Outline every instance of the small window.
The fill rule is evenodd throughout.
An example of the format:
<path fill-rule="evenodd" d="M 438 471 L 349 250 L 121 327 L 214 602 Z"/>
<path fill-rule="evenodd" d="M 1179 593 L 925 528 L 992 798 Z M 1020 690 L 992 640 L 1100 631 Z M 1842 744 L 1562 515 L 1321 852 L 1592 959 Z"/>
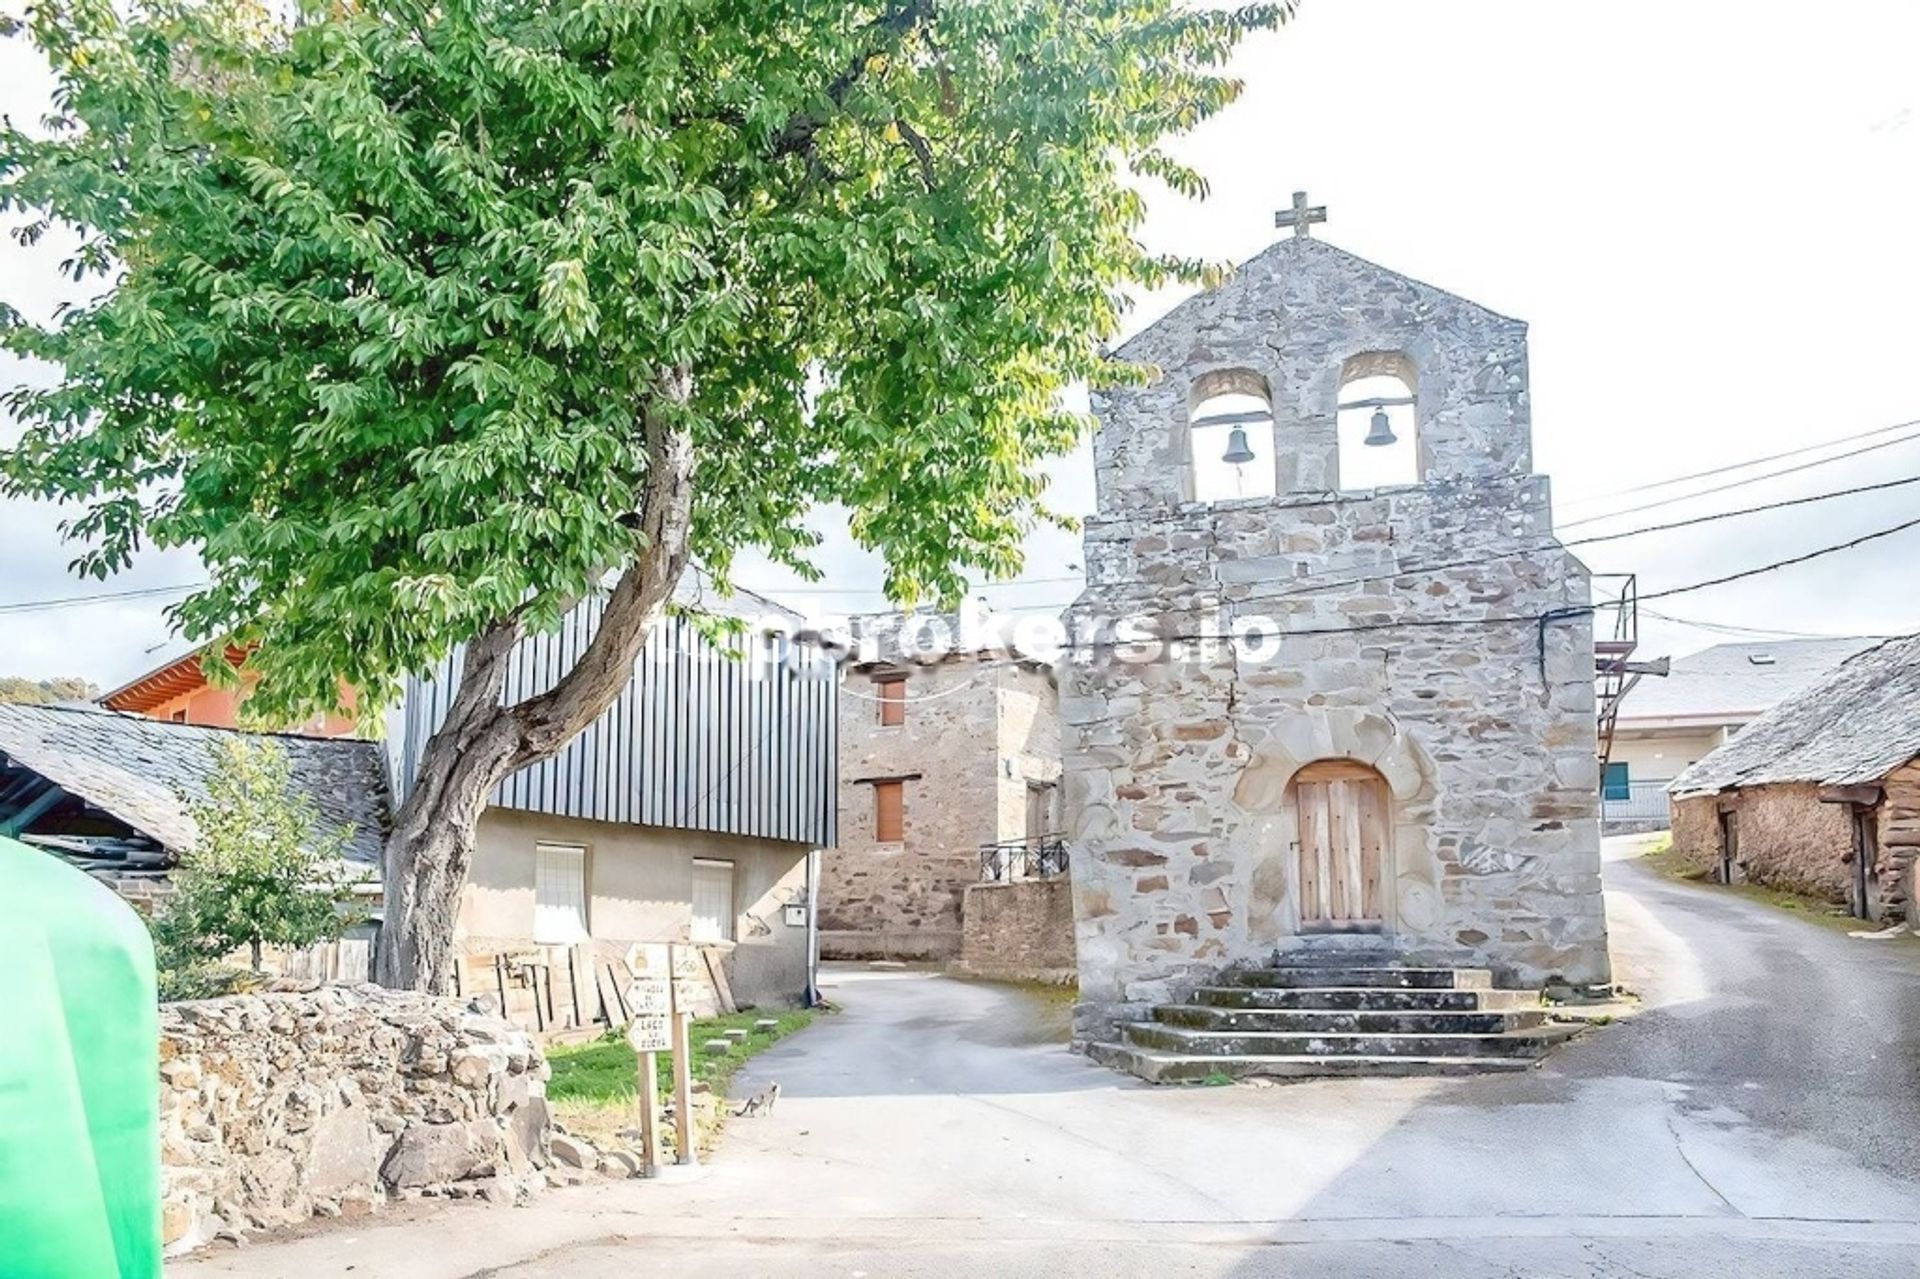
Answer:
<path fill-rule="evenodd" d="M 875 686 L 879 709 L 879 722 L 881 726 L 899 726 L 905 724 L 907 681 L 904 675 L 876 677 Z"/>
<path fill-rule="evenodd" d="M 1052 783 L 1029 781 L 1027 785 L 1027 798 L 1025 818 L 1026 838 L 1030 845 L 1037 846 L 1055 832 L 1054 803 L 1056 788 Z"/>
<path fill-rule="evenodd" d="M 1625 762 L 1609 762 L 1606 767 L 1602 799 L 1610 801 L 1624 801 L 1631 798 L 1631 786 L 1629 774 L 1629 764 Z"/>
<path fill-rule="evenodd" d="M 734 862 L 695 858 L 692 864 L 692 940 L 699 942 L 733 941 L 735 937 Z"/>
<path fill-rule="evenodd" d="M 539 944 L 566 945 L 583 940 L 588 936 L 585 849 L 582 845 L 536 844 L 534 941 Z"/>
<path fill-rule="evenodd" d="M 184 706 L 170 713 L 170 718 L 171 722 L 182 723 L 186 723 L 188 719 L 188 714 L 187 710 Z"/>
<path fill-rule="evenodd" d="M 901 842 L 904 838 L 904 782 L 897 780 L 873 782 L 874 804 L 874 828 L 876 841 L 884 843 Z"/>

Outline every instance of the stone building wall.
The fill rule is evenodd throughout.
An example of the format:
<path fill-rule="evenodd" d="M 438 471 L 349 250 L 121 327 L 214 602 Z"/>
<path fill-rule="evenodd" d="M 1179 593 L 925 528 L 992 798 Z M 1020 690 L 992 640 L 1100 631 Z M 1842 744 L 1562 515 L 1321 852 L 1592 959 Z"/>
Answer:
<path fill-rule="evenodd" d="M 994 671 L 969 657 L 907 666 L 905 723 L 883 727 L 871 671 L 850 670 L 840 700 L 840 845 L 824 854 L 821 870 L 820 946 L 826 958 L 947 959 L 960 950 L 962 893 L 979 878 L 979 844 L 997 839 L 998 704 Z M 904 778 L 904 839 L 883 843 L 875 838 L 872 780 Z"/>
<path fill-rule="evenodd" d="M 1720 859 L 1720 831 L 1718 817 L 1718 797 L 1712 794 L 1670 800 L 1669 828 L 1672 852 L 1683 862 L 1689 873 L 1705 876 L 1716 872 Z"/>
<path fill-rule="evenodd" d="M 998 802 L 996 839 L 1013 839 L 1025 836 L 1030 787 L 1037 784 L 1054 788 L 1048 802 L 1056 830 L 1062 815 L 1057 790 L 1061 775 L 1061 730 L 1057 687 L 1051 671 L 1025 664 L 1006 666 L 997 671 L 999 767 L 996 779 Z"/>
<path fill-rule="evenodd" d="M 1255 259 L 1218 291 L 1189 300 L 1118 353 L 1152 371 L 1147 385 L 1096 394 L 1098 513 L 1085 527 L 1088 587 L 1071 611 L 1075 657 L 1062 675 L 1066 801 L 1073 852 L 1083 1036 L 1172 997 L 1226 965 L 1263 961 L 1276 950 L 1351 943 L 1301 931 L 1294 774 L 1314 760 L 1352 760 L 1378 771 L 1390 791 L 1384 933 L 1409 958 L 1492 967 L 1505 982 L 1605 981 L 1609 974 L 1599 880 L 1598 790 L 1588 574 L 1552 537 L 1546 479 L 1530 474 L 1525 326 L 1311 240 L 1290 240 Z M 1208 504 L 1192 503 L 1188 403 L 1219 379 L 1268 391 L 1277 495 Z M 1343 380 L 1390 366 L 1415 388 L 1421 484 L 1341 493 L 1335 407 Z"/>
<path fill-rule="evenodd" d="M 161 1006 L 160 1062 L 164 1237 L 170 1252 L 184 1251 L 224 1234 L 297 1223 L 313 1217 L 375 1212 L 390 1195 L 450 1194 L 511 1200 L 541 1182 L 549 1134 L 544 1061 L 528 1034 L 497 1018 L 469 1012 L 460 1001 L 366 986 L 328 985 L 298 992 L 253 994 Z"/>
<path fill-rule="evenodd" d="M 964 891 L 980 880 L 980 845 L 1023 837 L 1029 782 L 1056 785 L 1061 775 L 1058 694 L 1050 670 L 997 653 L 958 653 L 942 658 L 879 668 L 888 674 L 906 673 L 906 722 L 896 726 L 882 725 L 873 668 L 849 670 L 841 698 L 840 844 L 824 856 L 821 872 L 821 948 L 827 958 L 952 959 L 961 952 Z M 883 843 L 875 838 L 872 781 L 905 777 L 904 839 Z"/>
<path fill-rule="evenodd" d="M 1850 804 L 1822 802 L 1815 783 L 1757 785 L 1719 794 L 1701 794 L 1672 802 L 1672 849 L 1695 875 L 1716 875 L 1721 864 L 1722 842 L 1720 814 L 1723 803 L 1731 805 L 1737 821 L 1736 875 L 1739 882 L 1752 882 L 1845 906 L 1851 900 L 1855 838 Z M 1920 770 L 1909 765 L 1892 773 L 1882 784 L 1883 798 L 1874 811 L 1875 857 L 1871 909 L 1875 918 L 1889 921 L 1906 917 L 1912 890 L 1913 847 L 1905 830 L 1920 814 Z"/>
<path fill-rule="evenodd" d="M 956 967 L 965 974 L 990 978 L 1065 983 L 1075 974 L 1074 917 L 1070 880 L 1058 877 L 1002 883 L 976 883 L 965 889 L 963 949 Z"/>

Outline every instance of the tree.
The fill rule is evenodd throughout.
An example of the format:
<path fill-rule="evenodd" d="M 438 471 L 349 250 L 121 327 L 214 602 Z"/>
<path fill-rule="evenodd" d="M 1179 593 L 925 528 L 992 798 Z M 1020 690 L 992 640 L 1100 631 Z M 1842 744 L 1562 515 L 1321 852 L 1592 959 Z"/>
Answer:
<path fill-rule="evenodd" d="M 86 679 L 75 677 L 57 677 L 35 680 L 22 677 L 6 676 L 0 678 L 0 703 L 46 704 L 67 701 L 89 700 L 94 696 L 95 688 Z"/>
<path fill-rule="evenodd" d="M 254 973 L 261 971 L 263 945 L 297 948 L 338 936 L 349 921 L 339 906 L 351 880 L 341 859 L 350 830 L 321 831 L 310 798 L 291 790 L 289 762 L 278 745 L 231 738 L 214 743 L 206 796 L 188 805 L 199 836 L 171 876 L 174 891 L 153 927 L 161 967 L 174 975 L 213 965 L 245 947 Z"/>
<path fill-rule="evenodd" d="M 124 566 L 140 541 L 199 548 L 211 580 L 172 613 L 187 635 L 252 648 L 250 714 L 286 722 L 334 705 L 343 678 L 375 714 L 405 678 L 466 642 L 460 687 L 387 844 L 382 980 L 431 989 L 448 980 L 453 919 L 485 798 L 500 778 L 561 748 L 615 697 L 683 568 L 694 556 L 723 584 L 743 547 L 808 572 L 808 509 L 839 503 L 858 542 L 883 554 L 895 600 L 956 599 L 972 576 L 1017 573 L 1021 540 L 1048 512 L 1037 462 L 1070 449 L 1086 424 L 1060 397 L 1076 381 L 1138 376 L 1103 359 L 1134 288 L 1201 276 L 1202 263 L 1150 254 L 1136 239 L 1148 178 L 1197 196 L 1205 183 L 1160 148 L 1237 96 L 1223 65 L 1246 33 L 1278 24 L 1290 4 L 1198 12 L 1175 0 L 794 0 L 657 4 L 612 0 L 306 0 L 285 24 L 254 0 L 145 0 L 128 19 L 111 0 L 41 0 L 24 25 L 59 77 L 54 114 L 43 130 L 0 129 L 0 197 L 29 242 L 57 227 L 78 237 L 69 273 L 105 289 L 46 324 L 6 315 L 0 346 L 63 370 L 58 383 L 5 397 L 27 431 L 1 465 L 9 490 L 85 504 L 66 530 L 87 545 L 76 566 L 101 577 Z M 580 663 L 546 694 L 500 706 L 508 652 L 586 594 L 607 589 L 604 621 Z"/>

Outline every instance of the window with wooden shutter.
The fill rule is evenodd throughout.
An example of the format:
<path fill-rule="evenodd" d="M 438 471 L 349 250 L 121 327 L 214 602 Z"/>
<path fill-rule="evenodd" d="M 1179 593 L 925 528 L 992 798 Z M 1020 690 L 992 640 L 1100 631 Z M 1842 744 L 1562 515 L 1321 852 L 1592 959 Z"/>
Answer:
<path fill-rule="evenodd" d="M 897 675 L 876 679 L 876 688 L 881 726 L 900 726 L 906 722 L 906 677 Z"/>
<path fill-rule="evenodd" d="M 904 837 L 904 781 L 893 780 L 873 782 L 875 838 L 877 842 L 901 842 Z"/>
<path fill-rule="evenodd" d="M 584 846 L 540 843 L 535 848 L 535 901 L 534 942 L 541 944 L 568 945 L 588 937 L 585 850 Z"/>

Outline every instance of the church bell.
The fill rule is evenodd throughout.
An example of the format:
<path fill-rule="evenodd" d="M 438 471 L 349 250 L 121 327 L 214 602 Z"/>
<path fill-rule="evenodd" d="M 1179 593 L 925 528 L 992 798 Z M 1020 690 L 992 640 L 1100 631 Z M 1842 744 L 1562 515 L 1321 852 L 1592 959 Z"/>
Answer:
<path fill-rule="evenodd" d="M 1223 462 L 1234 465 L 1241 465 L 1254 460 L 1255 454 L 1251 450 L 1246 429 L 1239 427 L 1231 429 L 1227 448 L 1222 458 Z"/>
<path fill-rule="evenodd" d="M 1397 443 L 1397 438 L 1392 431 L 1389 417 L 1384 408 L 1376 408 L 1370 420 L 1370 428 L 1362 443 L 1367 447 L 1386 447 Z"/>

